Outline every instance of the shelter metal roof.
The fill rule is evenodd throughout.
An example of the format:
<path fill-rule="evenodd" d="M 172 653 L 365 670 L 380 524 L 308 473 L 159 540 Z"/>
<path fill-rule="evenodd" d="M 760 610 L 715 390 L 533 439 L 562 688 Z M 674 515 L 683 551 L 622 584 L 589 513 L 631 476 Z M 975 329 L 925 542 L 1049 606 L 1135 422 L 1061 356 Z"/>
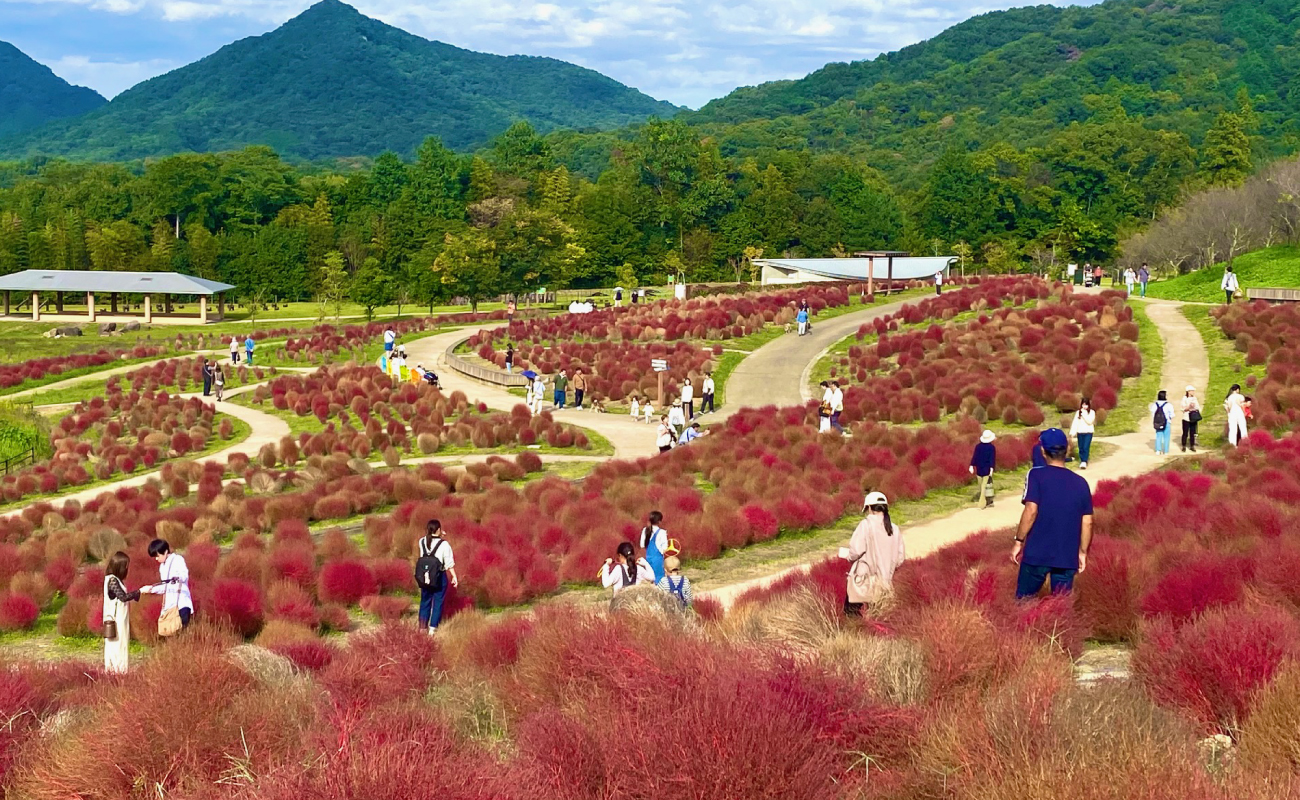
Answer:
<path fill-rule="evenodd" d="M 25 291 L 52 291 L 189 295 L 214 295 L 235 288 L 233 285 L 173 272 L 136 272 L 57 270 L 27 270 L 0 277 L 0 290 Z"/>
<path fill-rule="evenodd" d="M 769 266 L 786 271 L 801 271 L 844 280 L 863 280 L 867 277 L 869 258 L 824 258 L 820 259 L 755 259 L 755 263 L 761 266 Z M 924 257 L 900 257 L 893 257 L 892 274 L 895 279 L 907 279 L 928 277 L 947 267 L 956 259 L 952 256 Z M 873 276 L 877 279 L 887 278 L 888 259 L 877 256 L 874 260 Z"/>

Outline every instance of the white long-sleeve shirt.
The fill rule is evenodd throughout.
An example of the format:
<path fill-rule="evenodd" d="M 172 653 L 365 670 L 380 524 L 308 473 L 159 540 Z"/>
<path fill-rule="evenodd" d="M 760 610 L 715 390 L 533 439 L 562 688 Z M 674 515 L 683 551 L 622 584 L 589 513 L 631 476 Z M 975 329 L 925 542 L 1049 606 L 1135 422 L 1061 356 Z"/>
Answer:
<path fill-rule="evenodd" d="M 668 538 L 667 531 L 657 526 L 651 530 L 651 536 L 659 552 L 664 553 L 667 548 Z M 643 549 L 647 549 L 648 545 L 646 534 L 643 528 L 638 545 Z"/>
<path fill-rule="evenodd" d="M 1096 416 L 1095 411 L 1091 409 L 1077 411 L 1073 416 L 1070 429 L 1070 436 L 1076 436 L 1079 434 L 1090 434 L 1095 432 L 1095 420 Z"/>
<path fill-rule="evenodd" d="M 636 562 L 637 567 L 635 581 L 630 579 L 627 566 L 620 563 L 607 564 L 602 567 L 601 575 L 602 585 L 606 588 L 612 589 L 615 594 L 628 587 L 641 584 L 654 584 L 654 576 L 652 568 L 644 558 L 639 558 Z"/>
<path fill-rule="evenodd" d="M 706 395 L 713 394 L 715 391 L 715 385 L 714 380 L 711 376 L 704 379 L 702 387 L 702 393 Z"/>
<path fill-rule="evenodd" d="M 681 406 L 673 405 L 668 412 L 668 421 L 671 426 L 679 428 L 685 425 L 685 413 Z"/>
<path fill-rule="evenodd" d="M 1224 275 L 1221 282 L 1221 290 L 1228 291 L 1236 292 L 1239 287 L 1238 278 L 1235 272 L 1231 272 L 1225 271 Z"/>
<path fill-rule="evenodd" d="M 160 566 L 160 583 L 140 588 L 142 593 L 161 594 L 165 595 L 162 611 L 172 608 L 193 610 L 193 603 L 190 590 L 187 564 L 181 555 L 173 552 L 169 554 Z"/>
<path fill-rule="evenodd" d="M 683 404 L 692 402 L 694 393 L 692 383 L 688 381 L 681 387 L 681 399 Z"/>

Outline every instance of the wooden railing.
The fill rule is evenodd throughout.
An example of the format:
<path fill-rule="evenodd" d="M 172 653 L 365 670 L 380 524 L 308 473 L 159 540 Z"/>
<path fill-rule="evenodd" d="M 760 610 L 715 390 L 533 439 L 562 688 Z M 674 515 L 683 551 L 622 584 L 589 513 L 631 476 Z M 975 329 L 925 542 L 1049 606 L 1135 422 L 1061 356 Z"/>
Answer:
<path fill-rule="evenodd" d="M 464 340 L 449 345 L 445 354 L 445 361 L 448 367 L 466 376 L 478 381 L 505 387 L 524 387 L 528 385 L 528 381 L 517 372 L 510 374 L 495 368 L 472 363 L 453 352 Z"/>
<path fill-rule="evenodd" d="M 1300 302 L 1300 289 L 1252 287 L 1246 290 L 1247 297 L 1251 300 L 1261 299 L 1271 302 Z"/>

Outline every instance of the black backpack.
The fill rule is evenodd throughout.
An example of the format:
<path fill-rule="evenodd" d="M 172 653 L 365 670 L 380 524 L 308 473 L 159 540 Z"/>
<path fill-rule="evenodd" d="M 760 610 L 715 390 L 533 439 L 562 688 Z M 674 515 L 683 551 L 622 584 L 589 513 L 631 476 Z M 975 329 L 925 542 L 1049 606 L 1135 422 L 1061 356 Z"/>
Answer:
<path fill-rule="evenodd" d="M 428 555 L 419 556 L 415 565 L 415 582 L 422 589 L 436 592 L 442 589 L 443 583 L 443 564 L 436 556 L 438 549 L 445 541 L 440 538 Z"/>
<path fill-rule="evenodd" d="M 1153 425 L 1156 432 L 1165 431 L 1168 425 L 1168 420 L 1164 411 L 1165 403 L 1157 403 L 1153 418 Z"/>

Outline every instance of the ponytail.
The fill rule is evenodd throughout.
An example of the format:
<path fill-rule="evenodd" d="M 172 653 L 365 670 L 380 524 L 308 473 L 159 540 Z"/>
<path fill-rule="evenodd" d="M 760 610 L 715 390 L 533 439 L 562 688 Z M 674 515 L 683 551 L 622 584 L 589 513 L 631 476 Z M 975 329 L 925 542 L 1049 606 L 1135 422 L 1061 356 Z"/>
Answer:
<path fill-rule="evenodd" d="M 887 536 L 894 536 L 894 527 L 891 520 L 888 505 L 877 505 L 871 506 L 871 510 L 875 512 L 879 512 L 883 514 Z"/>
<path fill-rule="evenodd" d="M 648 524 L 643 528 L 641 536 L 641 548 L 648 549 L 655 527 L 662 523 L 663 515 L 659 510 L 653 510 L 648 516 Z"/>

